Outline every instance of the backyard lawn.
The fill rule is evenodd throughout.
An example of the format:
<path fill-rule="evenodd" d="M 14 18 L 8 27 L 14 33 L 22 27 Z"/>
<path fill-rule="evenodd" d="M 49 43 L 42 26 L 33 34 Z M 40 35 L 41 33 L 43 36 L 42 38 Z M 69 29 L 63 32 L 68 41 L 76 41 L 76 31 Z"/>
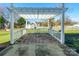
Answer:
<path fill-rule="evenodd" d="M 9 31 L 5 31 L 1 30 L 0 33 L 0 44 L 7 42 L 10 40 L 10 35 Z"/>
<path fill-rule="evenodd" d="M 37 29 L 31 29 L 27 30 L 27 33 L 47 33 L 48 31 L 48 29 L 46 28 L 41 28 Z"/>
<path fill-rule="evenodd" d="M 0 44 L 5 43 L 10 41 L 10 31 L 8 31 L 0 30 Z M 18 29 L 14 29 L 14 31 L 19 30 L 19 27 Z M 21 29 L 21 28 L 20 27 L 20 29 Z"/>
<path fill-rule="evenodd" d="M 65 30 L 65 34 L 79 34 L 79 29 L 73 29 L 75 30 L 72 29 L 70 30 Z"/>

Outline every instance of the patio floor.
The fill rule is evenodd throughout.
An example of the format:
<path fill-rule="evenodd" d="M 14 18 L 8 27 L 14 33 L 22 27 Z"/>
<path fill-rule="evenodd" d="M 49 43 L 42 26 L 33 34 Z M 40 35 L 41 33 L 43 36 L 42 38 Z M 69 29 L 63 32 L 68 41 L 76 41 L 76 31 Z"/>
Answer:
<path fill-rule="evenodd" d="M 56 42 L 56 39 L 51 36 L 47 33 L 41 33 L 43 34 L 39 33 L 34 34 L 36 33 L 29 33 L 31 34 L 27 34 L 21 37 L 13 46 L 13 48 L 12 48 L 8 51 L 7 52 L 5 55 L 6 56 L 65 56 L 65 55 L 62 48 L 57 44 L 59 44 L 57 40 Z"/>

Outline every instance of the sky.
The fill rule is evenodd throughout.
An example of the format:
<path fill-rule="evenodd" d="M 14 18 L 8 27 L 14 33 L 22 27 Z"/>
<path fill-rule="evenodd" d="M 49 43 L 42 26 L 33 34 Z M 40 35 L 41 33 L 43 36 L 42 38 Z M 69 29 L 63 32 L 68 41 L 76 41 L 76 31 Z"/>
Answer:
<path fill-rule="evenodd" d="M 65 3 L 65 7 L 69 8 L 68 9 L 66 12 L 66 16 L 67 14 L 70 18 L 71 19 L 74 21 L 78 21 L 79 23 L 79 3 Z M 15 3 L 14 6 L 17 7 L 50 7 L 48 8 L 53 7 L 57 7 L 61 5 L 57 3 Z M 10 7 L 10 3 L 0 3 L 0 7 Z"/>

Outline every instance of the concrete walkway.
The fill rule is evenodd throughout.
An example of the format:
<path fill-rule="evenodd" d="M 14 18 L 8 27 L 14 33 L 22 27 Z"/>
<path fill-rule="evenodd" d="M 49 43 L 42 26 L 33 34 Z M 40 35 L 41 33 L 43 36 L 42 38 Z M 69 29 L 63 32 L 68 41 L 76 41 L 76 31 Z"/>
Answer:
<path fill-rule="evenodd" d="M 54 38 L 49 35 L 50 34 L 44 33 L 45 34 L 41 33 L 43 34 L 27 34 L 20 38 L 19 41 L 16 42 L 13 46 L 13 48 L 8 51 L 7 52 L 4 56 L 65 56 L 65 55 L 62 48 L 57 44 L 59 44 Z"/>

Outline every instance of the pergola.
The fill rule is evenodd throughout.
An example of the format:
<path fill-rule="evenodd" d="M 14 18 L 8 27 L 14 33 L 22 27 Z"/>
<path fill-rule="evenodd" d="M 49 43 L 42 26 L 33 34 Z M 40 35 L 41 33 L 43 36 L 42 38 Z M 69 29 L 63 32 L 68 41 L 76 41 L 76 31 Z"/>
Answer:
<path fill-rule="evenodd" d="M 10 21 L 11 24 L 10 29 L 11 27 L 10 34 L 11 38 L 10 39 L 10 44 L 14 44 L 14 18 L 15 20 L 14 15 L 17 13 L 19 16 L 24 17 L 27 19 L 34 19 L 33 18 L 38 20 L 39 19 L 48 19 L 55 16 L 60 15 L 61 15 L 61 36 L 60 43 L 63 44 L 64 44 L 64 40 L 65 42 L 64 37 L 64 14 L 67 9 L 68 8 L 64 8 L 64 4 L 61 4 L 61 7 L 51 8 L 35 8 L 31 7 L 33 8 L 29 7 L 30 8 L 24 7 L 14 7 L 12 3 L 10 8 L 7 9 L 10 11 L 10 17 L 11 23 Z M 48 26 L 49 30 L 51 30 L 50 27 L 50 23 L 48 20 Z M 27 20 L 26 21 L 26 26 L 27 24 Z"/>

